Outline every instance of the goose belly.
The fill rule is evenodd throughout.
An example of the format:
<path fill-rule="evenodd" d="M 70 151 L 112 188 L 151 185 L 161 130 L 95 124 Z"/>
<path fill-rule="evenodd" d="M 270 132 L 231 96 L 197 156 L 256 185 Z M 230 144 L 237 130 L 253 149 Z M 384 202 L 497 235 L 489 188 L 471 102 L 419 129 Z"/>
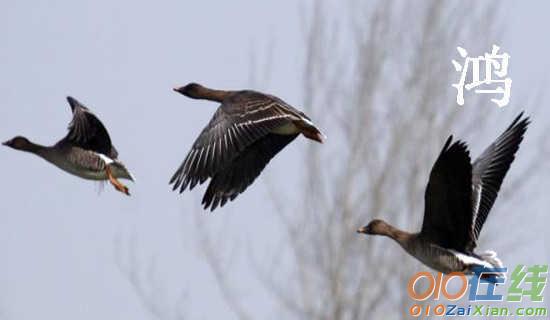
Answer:
<path fill-rule="evenodd" d="M 70 157 L 52 156 L 54 157 L 45 157 L 46 160 L 62 170 L 69 173 L 84 179 L 93 180 L 108 180 L 107 176 L 102 164 L 98 161 L 92 165 L 93 162 L 87 163 L 89 164 L 85 166 L 79 163 Z"/>
<path fill-rule="evenodd" d="M 421 262 L 427 266 L 435 270 L 443 273 L 460 272 L 468 272 L 468 267 L 464 261 L 459 258 L 453 251 L 432 244 L 428 246 L 423 246 L 415 249 L 410 253 Z"/>
<path fill-rule="evenodd" d="M 72 163 L 67 161 L 63 163 L 55 164 L 57 166 L 61 169 L 69 173 L 84 179 L 93 180 L 107 180 L 107 176 L 105 170 L 100 170 L 100 171 L 77 165 L 78 164 Z"/>
<path fill-rule="evenodd" d="M 95 171 L 87 169 L 80 168 L 74 172 L 70 172 L 73 174 L 82 178 L 90 180 L 107 180 L 108 178 L 105 171 Z"/>

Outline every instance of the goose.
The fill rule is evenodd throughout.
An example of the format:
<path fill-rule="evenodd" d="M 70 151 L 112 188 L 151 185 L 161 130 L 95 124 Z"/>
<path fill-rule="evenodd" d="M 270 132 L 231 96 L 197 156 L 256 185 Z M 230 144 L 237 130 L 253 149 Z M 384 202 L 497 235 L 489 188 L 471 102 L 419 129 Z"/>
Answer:
<path fill-rule="evenodd" d="M 442 273 L 461 272 L 465 274 L 474 274 L 477 268 L 502 268 L 503 264 L 494 251 L 474 252 L 480 232 L 496 199 L 505 175 L 508 171 L 530 122 L 529 117 L 523 118 L 523 111 L 502 134 L 471 164 L 467 144 L 459 140 L 453 142 L 452 134 L 447 140 L 431 171 L 425 194 L 425 206 L 423 223 L 419 233 L 411 233 L 401 230 L 382 220 L 376 219 L 356 231 L 363 234 L 387 236 L 395 241 L 408 253 L 429 267 Z M 483 279 L 493 280 L 506 276 L 499 271 L 482 274 Z"/>
<path fill-rule="evenodd" d="M 300 134 L 309 139 L 322 143 L 325 137 L 306 115 L 275 96 L 250 90 L 228 91 L 211 89 L 196 83 L 191 83 L 184 86 L 173 88 L 176 92 L 193 99 L 209 100 L 221 104 L 210 121 L 198 136 L 184 160 L 170 180 L 170 184 L 181 193 L 188 187 L 190 191 L 197 185 L 211 179 L 202 200 L 203 209 L 215 210 L 218 206 L 223 207 L 227 201 L 232 201 L 254 181 L 273 157 Z"/>
<path fill-rule="evenodd" d="M 129 189 L 116 178 L 120 178 L 134 181 L 134 177 L 127 169 L 124 164 L 117 159 L 118 153 L 112 144 L 109 134 L 100 120 L 86 107 L 74 98 L 69 96 L 67 100 L 71 108 L 73 117 L 68 129 L 68 134 L 53 146 L 44 146 L 36 144 L 21 136 L 17 136 L 2 144 L 14 149 L 32 153 L 42 158 L 69 173 L 85 179 L 94 180 L 109 180 L 115 189 L 129 196 Z"/>

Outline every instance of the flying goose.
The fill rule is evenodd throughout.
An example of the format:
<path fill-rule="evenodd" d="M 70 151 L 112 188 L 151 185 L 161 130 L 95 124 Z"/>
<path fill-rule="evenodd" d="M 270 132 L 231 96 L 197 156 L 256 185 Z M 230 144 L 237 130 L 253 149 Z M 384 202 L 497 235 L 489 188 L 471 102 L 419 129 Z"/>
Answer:
<path fill-rule="evenodd" d="M 87 108 L 74 98 L 66 97 L 72 110 L 73 118 L 69 126 L 68 134 L 53 146 L 44 146 L 36 144 L 21 135 L 3 143 L 3 145 L 19 150 L 33 153 L 67 172 L 82 178 L 92 180 L 109 180 L 116 190 L 129 195 L 128 188 L 116 178 L 121 178 L 134 181 L 133 177 L 121 161 L 117 160 L 118 152 L 112 144 L 107 130 L 98 118 Z"/>
<path fill-rule="evenodd" d="M 476 267 L 497 268 L 502 267 L 502 263 L 493 250 L 475 254 L 476 243 L 481 230 L 496 199 L 505 175 L 508 171 L 530 122 L 529 118 L 523 118 L 523 111 L 504 132 L 471 165 L 469 152 L 465 143 L 460 140 L 453 142 L 453 136 L 449 137 L 432 169 L 425 193 L 425 207 L 423 224 L 420 232 L 416 233 L 405 232 L 380 219 L 372 220 L 369 224 L 357 230 L 358 233 L 387 236 L 394 240 L 408 253 L 426 265 L 442 273 L 461 272 L 471 275 Z M 490 280 L 503 274 L 497 273 L 484 276 Z"/>
<path fill-rule="evenodd" d="M 187 156 L 170 181 L 175 191 L 178 187 L 181 194 L 188 186 L 191 191 L 197 184 L 201 184 L 210 178 L 209 184 L 202 201 L 204 208 L 213 211 L 218 205 L 222 208 L 228 200 L 233 200 L 255 180 L 270 160 L 301 133 L 307 138 L 322 143 L 324 136 L 304 113 L 297 110 L 282 100 L 274 96 L 250 90 L 234 91 L 226 91 L 210 89 L 195 83 L 191 83 L 173 90 L 190 98 L 208 100 L 221 103 L 213 117 L 197 138 Z"/>

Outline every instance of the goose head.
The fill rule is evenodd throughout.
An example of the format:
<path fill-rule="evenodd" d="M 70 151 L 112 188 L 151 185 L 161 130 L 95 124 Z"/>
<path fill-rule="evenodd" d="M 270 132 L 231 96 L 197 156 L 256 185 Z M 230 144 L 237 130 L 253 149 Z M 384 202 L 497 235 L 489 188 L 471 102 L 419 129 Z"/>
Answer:
<path fill-rule="evenodd" d="M 186 85 L 179 87 L 175 87 L 173 90 L 181 94 L 191 98 L 202 98 L 205 87 L 197 83 L 190 83 Z"/>
<path fill-rule="evenodd" d="M 10 147 L 17 150 L 27 151 L 31 151 L 33 150 L 35 145 L 26 138 L 22 136 L 16 136 L 14 138 L 4 142 L 1 144 Z"/>
<path fill-rule="evenodd" d="M 392 227 L 389 224 L 382 220 L 378 219 L 374 219 L 365 226 L 358 229 L 356 233 L 361 233 L 371 235 L 387 235 Z"/>

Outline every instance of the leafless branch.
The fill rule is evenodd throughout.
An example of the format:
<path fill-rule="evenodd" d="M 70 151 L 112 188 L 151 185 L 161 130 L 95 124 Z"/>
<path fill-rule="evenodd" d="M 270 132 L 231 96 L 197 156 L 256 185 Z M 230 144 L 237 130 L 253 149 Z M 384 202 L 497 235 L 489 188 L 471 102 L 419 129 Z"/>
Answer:
<path fill-rule="evenodd" d="M 449 60 L 458 57 L 456 46 L 464 46 L 473 55 L 483 54 L 499 41 L 502 29 L 498 8 L 494 2 L 468 8 L 460 2 L 426 1 L 420 2 L 347 0 L 348 9 L 342 16 L 342 10 L 333 10 L 331 1 L 315 1 L 302 10 L 305 54 L 302 77 L 302 107 L 329 136 L 328 144 L 321 146 L 309 143 L 302 157 L 306 165 L 290 195 L 268 185 L 275 210 L 279 216 L 288 240 L 270 259 L 258 259 L 252 254 L 251 260 L 260 280 L 288 318 L 337 320 L 377 318 L 403 318 L 410 302 L 404 289 L 409 277 L 422 266 L 385 239 L 359 237 L 354 231 L 374 217 L 382 218 L 404 229 L 413 230 L 420 228 L 424 206 L 424 189 L 434 160 L 445 140 L 451 133 L 477 146 L 479 137 L 496 136 L 494 118 L 504 130 L 497 107 L 484 96 L 466 95 L 467 107 L 456 106 L 456 90 L 450 86 L 459 79 Z M 239 302 L 232 288 L 233 284 L 223 273 L 222 262 L 212 253 L 216 251 L 207 246 L 206 253 L 212 269 L 226 299 L 241 319 L 252 318 Z M 529 185 L 542 164 L 535 158 L 521 160 L 528 164 L 520 179 L 509 178 L 499 198 L 500 205 L 505 206 L 513 202 L 516 191 Z M 527 103 L 540 103 L 535 99 Z"/>

